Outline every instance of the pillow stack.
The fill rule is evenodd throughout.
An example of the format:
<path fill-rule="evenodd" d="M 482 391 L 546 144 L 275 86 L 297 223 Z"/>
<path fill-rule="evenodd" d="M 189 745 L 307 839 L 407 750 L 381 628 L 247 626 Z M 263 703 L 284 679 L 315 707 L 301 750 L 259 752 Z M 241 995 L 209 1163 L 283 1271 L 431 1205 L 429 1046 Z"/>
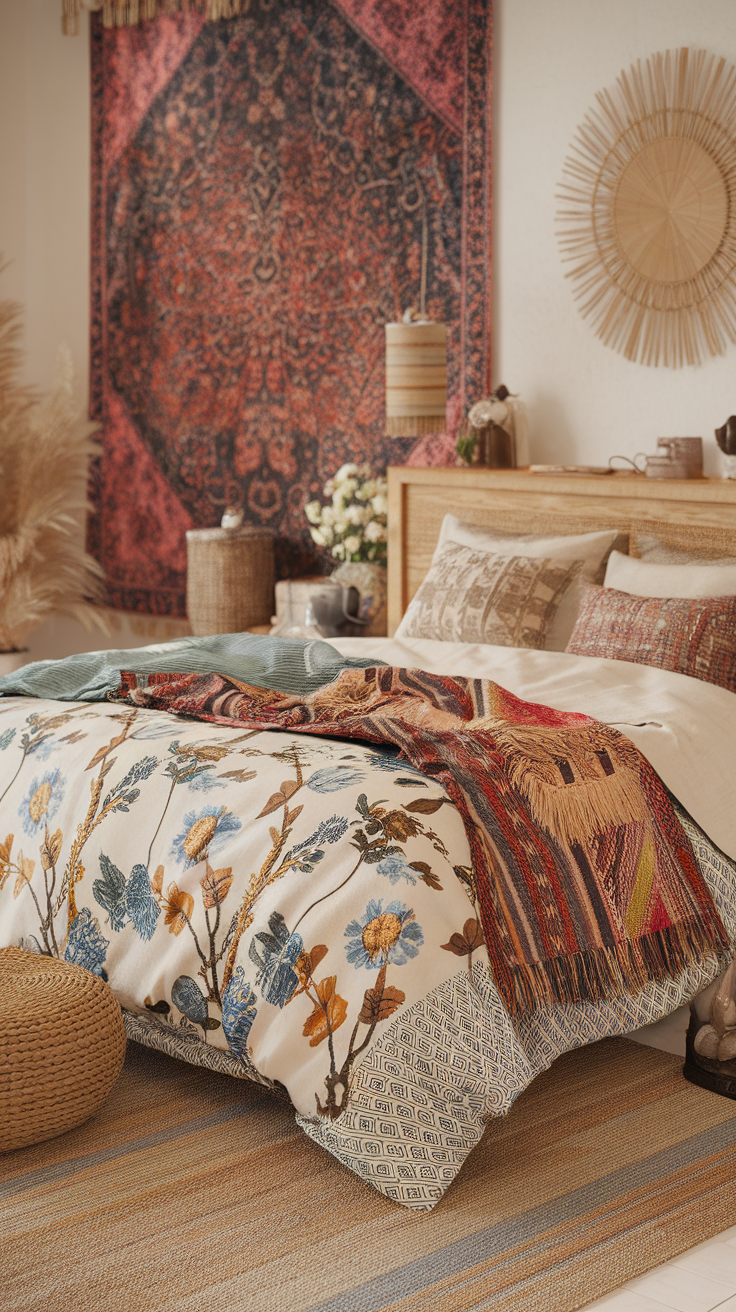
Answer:
<path fill-rule="evenodd" d="M 495 533 L 470 525 L 449 514 L 444 519 L 430 568 L 396 631 L 395 636 L 538 649 L 645 664 L 695 677 L 736 692 L 736 556 L 714 561 L 640 534 L 636 542 L 644 558 L 634 558 L 613 548 L 620 536 L 616 530 L 561 536 L 516 535 Z"/>
<path fill-rule="evenodd" d="M 449 513 L 444 519 L 430 568 L 407 610 L 394 636 L 564 651 L 574 627 L 581 596 L 581 585 L 602 580 L 605 566 L 618 535 L 616 530 L 565 536 L 498 535 L 464 523 Z"/>

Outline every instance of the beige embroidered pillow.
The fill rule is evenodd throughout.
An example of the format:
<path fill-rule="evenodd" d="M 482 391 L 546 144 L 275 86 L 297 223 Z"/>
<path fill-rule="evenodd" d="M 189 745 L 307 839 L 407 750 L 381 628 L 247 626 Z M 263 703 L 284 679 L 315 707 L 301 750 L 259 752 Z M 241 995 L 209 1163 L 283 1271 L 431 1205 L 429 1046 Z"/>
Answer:
<path fill-rule="evenodd" d="M 528 556 L 508 556 L 480 551 L 449 541 L 436 553 L 431 567 L 403 617 L 395 636 L 542 649 L 560 603 L 571 587 L 576 585 L 581 569 L 580 561 L 566 562 Z"/>
<path fill-rule="evenodd" d="M 545 649 L 564 651 L 575 624 L 580 598 L 580 584 L 584 581 L 602 583 L 607 559 L 614 545 L 625 551 L 628 547 L 628 537 L 614 529 L 573 535 L 509 534 L 469 524 L 448 513 L 444 516 L 433 561 L 448 542 L 453 541 L 477 551 L 483 551 L 501 555 L 551 559 L 554 563 L 580 561 L 581 567 L 578 583 L 567 591 L 550 626 L 544 645 Z"/>

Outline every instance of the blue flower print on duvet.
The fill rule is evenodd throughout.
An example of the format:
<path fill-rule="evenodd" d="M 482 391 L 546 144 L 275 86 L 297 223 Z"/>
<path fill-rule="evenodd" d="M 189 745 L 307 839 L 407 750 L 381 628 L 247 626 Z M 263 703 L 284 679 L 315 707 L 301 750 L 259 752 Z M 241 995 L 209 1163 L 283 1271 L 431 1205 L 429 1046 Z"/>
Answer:
<path fill-rule="evenodd" d="M 39 737 L 33 742 L 29 746 L 26 753 L 29 758 L 32 754 L 36 759 L 36 763 L 39 764 L 47 760 L 59 748 L 59 744 L 51 735 Z"/>
<path fill-rule="evenodd" d="M 176 836 L 170 850 L 173 857 L 186 868 L 196 865 L 208 856 L 212 856 L 225 845 L 230 835 L 240 830 L 241 822 L 225 807 L 217 807 L 211 805 L 198 812 L 190 811 L 184 817 L 182 830 Z"/>
<path fill-rule="evenodd" d="M 351 922 L 345 930 L 347 959 L 357 969 L 362 968 L 378 970 L 386 963 L 401 966 L 417 956 L 419 949 L 424 944 L 423 931 L 415 919 L 415 912 L 399 901 L 389 902 L 384 909 L 382 899 L 372 900 L 368 902 L 364 916 Z"/>
<path fill-rule="evenodd" d="M 222 1003 L 222 1028 L 231 1051 L 243 1060 L 248 1060 L 247 1043 L 250 1032 L 257 1013 L 257 999 L 251 985 L 245 980 L 243 966 L 237 966 L 223 996 Z"/>
<path fill-rule="evenodd" d="M 209 1017 L 207 1001 L 198 984 L 191 977 L 182 975 L 175 980 L 171 990 L 171 998 L 172 1002 L 182 1014 L 192 1023 L 201 1027 L 205 1032 L 210 1029 L 219 1028 L 220 1022 L 215 1018 Z"/>
<path fill-rule="evenodd" d="M 411 884 L 416 884 L 417 878 L 417 870 L 411 866 L 402 853 L 385 857 L 375 865 L 376 871 L 381 875 L 388 878 L 389 882 L 394 885 L 401 879 Z"/>
<path fill-rule="evenodd" d="M 300 844 L 293 849 L 296 853 L 305 848 L 327 844 L 332 844 L 340 840 L 345 834 L 350 826 L 346 817 L 333 814 L 330 818 L 321 822 L 317 830 Z"/>
<path fill-rule="evenodd" d="M 120 781 L 113 786 L 111 790 L 106 796 L 103 803 L 103 810 L 112 805 L 118 813 L 127 813 L 130 808 L 140 795 L 140 790 L 136 785 L 149 779 L 160 762 L 157 757 L 145 757 L 134 764 Z"/>
<path fill-rule="evenodd" d="M 171 726 L 166 713 L 160 720 L 152 719 L 140 725 L 129 737 L 138 741 L 153 741 L 163 739 L 171 740 Z M 170 743 L 169 751 L 178 747 L 178 743 Z"/>
<path fill-rule="evenodd" d="M 303 941 L 299 933 L 290 934 L 283 917 L 279 912 L 273 912 L 268 921 L 269 933 L 262 931 L 255 934 L 249 948 L 249 955 L 257 970 L 256 983 L 261 989 L 264 1000 L 281 1008 L 288 1003 L 299 983 L 298 976 L 293 968 L 303 951 Z M 257 943 L 261 945 L 261 951 L 257 948 Z"/>
<path fill-rule="evenodd" d="M 306 782 L 309 789 L 320 794 L 326 794 L 362 784 L 365 778 L 364 772 L 354 767 L 346 766 L 331 766 L 317 770 Z"/>
<path fill-rule="evenodd" d="M 304 873 L 312 873 L 315 866 L 324 856 L 324 845 L 337 843 L 349 830 L 349 823 L 346 817 L 334 815 L 327 820 L 322 821 L 315 832 L 288 852 L 286 860 L 299 856 L 299 861 L 295 862 L 295 868 Z"/>
<path fill-rule="evenodd" d="M 63 797 L 66 781 L 58 768 L 34 779 L 21 805 L 20 811 L 24 832 L 30 837 L 36 837 L 55 816 Z"/>
<path fill-rule="evenodd" d="M 383 772 L 397 775 L 406 776 L 405 784 L 415 786 L 427 786 L 427 779 L 423 772 L 409 762 L 399 758 L 397 750 L 388 749 L 384 750 L 372 750 L 368 753 L 367 761 L 370 766 Z M 400 783 L 405 781 L 396 780 Z"/>
<path fill-rule="evenodd" d="M 99 861 L 102 878 L 94 881 L 92 887 L 95 900 L 108 914 L 108 922 L 114 931 L 120 932 L 128 921 L 132 922 L 137 933 L 144 941 L 149 941 L 154 932 L 160 911 L 153 895 L 146 867 L 140 864 L 134 866 L 130 877 L 127 881 L 124 875 L 104 853 L 100 853 Z"/>
<path fill-rule="evenodd" d="M 208 767 L 202 770 L 191 779 L 188 784 L 191 791 L 208 792 L 218 789 L 227 788 L 228 784 L 227 780 L 220 779 L 216 774 L 212 773 L 212 767 Z"/>
<path fill-rule="evenodd" d="M 5 730 L 0 736 L 0 750 L 4 751 L 9 747 L 15 737 L 16 731 L 15 727 L 13 727 Z"/>
<path fill-rule="evenodd" d="M 65 955 L 66 960 L 106 979 L 107 975 L 103 967 L 110 941 L 102 935 L 98 921 L 92 917 L 90 909 L 84 906 L 72 922 L 69 931 Z"/>

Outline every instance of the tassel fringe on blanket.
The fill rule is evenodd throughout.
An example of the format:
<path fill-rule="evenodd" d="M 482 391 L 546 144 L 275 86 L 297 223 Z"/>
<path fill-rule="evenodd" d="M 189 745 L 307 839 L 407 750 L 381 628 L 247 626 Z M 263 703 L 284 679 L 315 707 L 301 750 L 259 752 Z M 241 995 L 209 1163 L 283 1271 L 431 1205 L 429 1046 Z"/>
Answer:
<path fill-rule="evenodd" d="M 153 19 L 158 15 L 195 12 L 203 14 L 209 20 L 232 18 L 247 12 L 251 0 L 62 0 L 62 34 L 73 36 L 79 34 L 79 17 L 83 8 L 93 11 L 101 11 L 103 24 L 106 28 L 132 26 Z"/>
<path fill-rule="evenodd" d="M 605 999 L 621 993 L 636 993 L 649 982 L 676 975 L 706 952 L 719 956 L 729 943 L 686 836 L 663 784 L 634 744 L 612 727 L 591 719 L 522 701 L 492 682 L 387 667 L 344 670 L 334 681 L 306 695 L 280 694 L 216 674 L 122 674 L 119 698 L 131 703 L 224 724 L 307 733 L 395 745 L 415 767 L 441 782 L 464 821 L 472 857 L 474 889 L 494 978 L 511 1014 L 527 1014 L 540 1007 Z"/>

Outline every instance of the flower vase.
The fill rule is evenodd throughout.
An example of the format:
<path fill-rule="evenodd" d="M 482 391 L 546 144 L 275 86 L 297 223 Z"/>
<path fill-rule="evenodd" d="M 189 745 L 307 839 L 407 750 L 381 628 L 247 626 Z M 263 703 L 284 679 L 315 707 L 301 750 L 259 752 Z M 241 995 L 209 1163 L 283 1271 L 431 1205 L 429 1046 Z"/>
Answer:
<path fill-rule="evenodd" d="M 385 565 L 375 562 L 345 562 L 331 575 L 332 579 L 346 587 L 355 587 L 360 597 L 357 618 L 361 621 L 359 636 L 372 637 L 382 637 L 387 635 L 387 578 Z"/>

